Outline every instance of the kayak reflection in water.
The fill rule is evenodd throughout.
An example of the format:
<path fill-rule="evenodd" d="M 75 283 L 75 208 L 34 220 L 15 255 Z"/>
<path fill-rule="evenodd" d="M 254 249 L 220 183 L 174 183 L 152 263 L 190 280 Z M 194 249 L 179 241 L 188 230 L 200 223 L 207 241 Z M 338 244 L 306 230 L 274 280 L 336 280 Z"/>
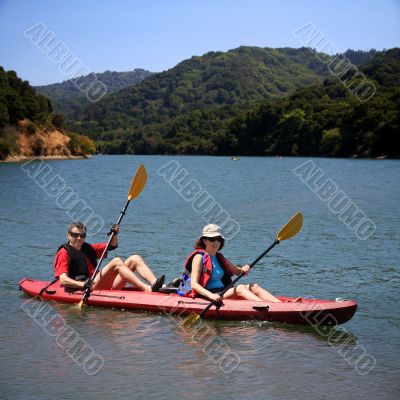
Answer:
<path fill-rule="evenodd" d="M 54 264 L 55 272 L 54 277 L 59 280 L 61 285 L 67 287 L 75 289 L 83 289 L 87 280 L 92 276 L 99 259 L 107 245 L 107 243 L 90 244 L 85 242 L 86 234 L 86 228 L 84 224 L 80 222 L 74 222 L 69 226 L 67 234 L 68 242 L 60 246 L 55 256 Z M 162 286 L 166 277 L 163 274 L 158 280 L 151 270 L 139 255 L 132 255 L 124 261 L 118 257 L 112 259 L 96 276 L 92 285 L 92 289 L 105 290 L 111 289 L 116 290 L 122 289 L 128 283 L 130 283 L 140 290 L 145 292 L 158 291 Z M 112 230 L 114 234 L 109 246 L 108 251 L 112 251 L 118 247 L 118 241 L 119 225 L 113 225 Z M 137 272 L 140 277 L 148 283 L 147 285 L 138 278 L 133 272 Z"/>
<path fill-rule="evenodd" d="M 194 297 L 198 295 L 205 297 L 213 301 L 220 301 L 222 298 L 218 293 L 231 283 L 231 275 L 240 275 L 242 272 L 246 274 L 250 271 L 250 266 L 246 265 L 240 268 L 227 259 L 219 251 L 224 247 L 224 239 L 220 226 L 213 224 L 209 224 L 204 227 L 201 235 L 194 246 L 196 250 L 187 259 L 182 276 L 182 281 L 178 293 L 183 296 L 187 296 Z M 279 302 L 281 301 L 256 283 L 250 284 L 241 284 L 228 290 L 223 296 L 224 299 L 229 298 L 240 298 L 253 301 L 260 301 Z"/>

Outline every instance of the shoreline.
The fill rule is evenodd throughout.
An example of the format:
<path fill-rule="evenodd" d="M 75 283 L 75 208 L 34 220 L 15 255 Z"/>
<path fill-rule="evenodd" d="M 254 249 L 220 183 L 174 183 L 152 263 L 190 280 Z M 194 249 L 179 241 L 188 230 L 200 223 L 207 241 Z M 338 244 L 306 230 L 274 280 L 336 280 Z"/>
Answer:
<path fill-rule="evenodd" d="M 97 154 L 82 156 L 66 155 L 34 156 L 10 156 L 3 160 L 0 160 L 0 163 L 14 163 L 21 162 L 31 160 L 76 160 L 89 159 L 93 157 L 98 155 L 103 156 L 126 155 L 136 155 L 145 156 L 149 154 L 115 154 L 99 153 Z M 386 155 L 375 157 L 362 157 L 353 155 L 348 157 L 338 157 L 316 156 L 308 156 L 308 158 L 320 158 L 339 159 L 362 160 L 396 160 L 400 159 L 400 157 L 393 157 Z M 206 156 L 217 157 L 227 157 L 231 158 L 232 156 L 225 155 L 185 154 L 150 154 L 153 156 L 174 156 L 178 157 L 193 156 L 200 156 L 208 157 Z M 276 158 L 280 159 L 285 158 L 306 158 L 306 156 L 275 156 L 269 155 L 267 156 L 241 156 L 238 158 L 251 157 L 257 157 Z"/>
<path fill-rule="evenodd" d="M 91 155 L 83 156 L 75 156 L 69 155 L 71 156 L 57 155 L 52 155 L 48 156 L 12 156 L 0 161 L 0 163 L 6 163 L 19 162 L 31 160 L 67 160 L 86 159 L 91 158 Z"/>

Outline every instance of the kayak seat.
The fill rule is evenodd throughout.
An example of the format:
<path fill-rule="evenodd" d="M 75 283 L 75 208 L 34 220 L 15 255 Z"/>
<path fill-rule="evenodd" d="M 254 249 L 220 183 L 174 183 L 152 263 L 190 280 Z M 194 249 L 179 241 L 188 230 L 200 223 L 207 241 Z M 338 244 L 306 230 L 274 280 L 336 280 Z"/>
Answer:
<path fill-rule="evenodd" d="M 167 284 L 166 286 L 160 288 L 159 291 L 159 292 L 164 293 L 168 293 L 166 294 L 173 293 L 177 293 L 181 282 L 182 281 L 181 278 L 177 278 Z"/>
<path fill-rule="evenodd" d="M 178 288 L 172 287 L 163 287 L 158 290 L 159 293 L 172 294 L 177 294 L 178 290 Z"/>

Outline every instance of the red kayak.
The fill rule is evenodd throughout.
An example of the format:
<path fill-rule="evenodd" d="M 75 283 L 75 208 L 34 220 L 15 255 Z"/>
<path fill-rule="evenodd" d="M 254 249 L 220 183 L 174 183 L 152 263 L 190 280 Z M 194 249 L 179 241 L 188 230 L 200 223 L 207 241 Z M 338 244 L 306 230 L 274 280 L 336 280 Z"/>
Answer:
<path fill-rule="evenodd" d="M 264 302 L 255 302 L 246 300 L 230 299 L 224 300 L 222 306 L 218 309 L 214 306 L 205 314 L 205 318 L 213 319 L 246 321 L 251 320 L 265 321 L 305 325 L 336 325 L 344 323 L 352 318 L 356 311 L 357 305 L 356 301 L 343 299 L 329 300 L 301 299 L 295 302 L 295 298 L 278 296 L 282 303 Z M 121 290 L 93 290 L 86 305 L 122 309 L 127 309 L 185 316 L 194 313 L 199 314 L 210 303 L 206 300 L 199 298 L 194 299 L 180 296 L 175 293 L 173 288 L 165 288 L 165 292 L 147 293 L 130 288 L 125 288 Z M 83 292 L 79 290 L 75 291 L 61 287 L 57 281 L 42 292 L 41 297 L 45 300 L 75 304 L 82 299 Z M 27 278 L 20 281 L 20 289 L 25 293 L 31 296 L 37 296 L 50 282 L 35 280 Z"/>

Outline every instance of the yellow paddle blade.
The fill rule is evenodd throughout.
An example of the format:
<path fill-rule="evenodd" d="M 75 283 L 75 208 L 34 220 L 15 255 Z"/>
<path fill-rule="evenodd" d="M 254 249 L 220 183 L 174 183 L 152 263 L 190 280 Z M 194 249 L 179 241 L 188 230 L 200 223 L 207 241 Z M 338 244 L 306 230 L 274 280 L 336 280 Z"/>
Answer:
<path fill-rule="evenodd" d="M 81 309 L 82 309 L 84 303 L 82 299 L 77 305 L 78 308 Z"/>
<path fill-rule="evenodd" d="M 131 186 L 128 193 L 128 199 L 129 201 L 134 199 L 140 194 L 144 187 L 147 181 L 147 173 L 145 168 L 144 165 L 140 165 L 137 169 L 134 177 L 132 181 Z"/>
<path fill-rule="evenodd" d="M 288 222 L 279 232 L 276 237 L 277 240 L 282 241 L 290 238 L 296 235 L 300 230 L 302 226 L 303 222 L 303 215 L 299 212 L 297 212 Z"/>
<path fill-rule="evenodd" d="M 192 313 L 182 321 L 179 325 L 182 326 L 188 326 L 192 325 L 197 322 L 200 318 L 200 317 L 198 314 Z"/>

